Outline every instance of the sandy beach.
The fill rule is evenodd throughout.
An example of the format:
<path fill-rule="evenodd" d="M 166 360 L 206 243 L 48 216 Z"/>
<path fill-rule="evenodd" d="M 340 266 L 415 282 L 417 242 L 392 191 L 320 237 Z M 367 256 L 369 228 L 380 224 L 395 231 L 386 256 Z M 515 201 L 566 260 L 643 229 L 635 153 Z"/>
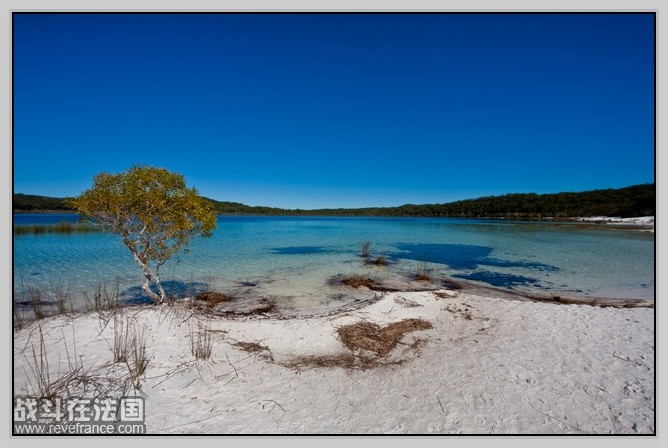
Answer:
<path fill-rule="evenodd" d="M 575 221 L 590 223 L 637 227 L 643 230 L 649 230 L 654 231 L 655 223 L 655 216 L 649 216 L 625 218 L 618 217 L 598 216 L 593 217 L 583 217 L 571 218 Z"/>
<path fill-rule="evenodd" d="M 378 293 L 378 300 L 355 310 L 311 318 L 283 319 L 262 316 L 220 317 L 184 304 L 140 307 L 49 318 L 29 325 L 14 334 L 14 395 L 31 394 L 37 386 L 36 365 L 48 358 L 50 381 L 74 394 L 132 394 L 135 385 L 146 400 L 146 429 L 149 434 L 469 434 L 613 435 L 655 433 L 655 385 L 654 308 L 579 305 L 514 299 L 488 292 L 484 296 L 460 291 Z M 115 334 L 121 334 L 120 323 L 145 338 L 147 369 L 133 383 L 128 364 L 114 363 Z M 385 332 L 403 324 L 395 346 L 358 348 L 341 329 L 364 328 Z M 210 358 L 196 360 L 192 342 L 210 340 Z M 44 340 L 45 357 L 40 356 L 40 340 Z M 75 364 L 79 370 L 65 380 Z"/>

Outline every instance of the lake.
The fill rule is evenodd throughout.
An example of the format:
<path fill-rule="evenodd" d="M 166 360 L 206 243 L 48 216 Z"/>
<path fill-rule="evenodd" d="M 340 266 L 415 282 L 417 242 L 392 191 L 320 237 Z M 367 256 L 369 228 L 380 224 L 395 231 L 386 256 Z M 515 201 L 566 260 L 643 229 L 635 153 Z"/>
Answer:
<path fill-rule="evenodd" d="M 162 275 L 167 291 L 177 297 L 185 297 L 199 291 L 212 289 L 248 300 L 270 300 L 286 313 L 317 313 L 332 310 L 368 298 L 371 292 L 328 284 L 332 276 L 365 274 L 386 283 L 420 288 L 414 278 L 417 271 L 425 271 L 434 279 L 462 280 L 518 291 L 594 297 L 655 300 L 655 235 L 651 232 L 613 228 L 603 225 L 448 218 L 261 217 L 219 216 L 212 238 L 192 240 L 189 254 L 176 256 L 163 267 Z M 105 233 L 27 235 L 14 237 L 14 301 L 25 302 L 30 288 L 48 292 L 56 289 L 69 292 L 75 308 L 84 308 L 84 291 L 90 293 L 102 285 L 113 286 L 117 282 L 124 303 L 141 303 L 146 301 L 138 288 L 143 278 L 129 251 L 117 235 Z M 37 214 L 15 214 L 14 225 L 44 224 L 78 220 L 76 215 Z M 364 242 L 371 242 L 371 255 L 367 263 L 359 254 Z M 389 262 L 380 267 L 372 262 L 382 255 Z"/>

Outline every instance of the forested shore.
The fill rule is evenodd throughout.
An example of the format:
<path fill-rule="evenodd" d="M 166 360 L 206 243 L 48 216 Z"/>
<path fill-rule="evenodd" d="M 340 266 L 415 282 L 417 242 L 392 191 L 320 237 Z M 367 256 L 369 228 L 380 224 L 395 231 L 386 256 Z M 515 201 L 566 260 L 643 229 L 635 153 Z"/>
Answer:
<path fill-rule="evenodd" d="M 655 216 L 656 198 L 655 184 L 643 184 L 617 189 L 606 189 L 581 192 L 566 192 L 550 194 L 520 193 L 484 197 L 439 204 L 407 204 L 395 207 L 345 208 L 329 209 L 289 209 L 261 206 L 251 206 L 240 203 L 209 199 L 213 204 L 218 214 L 230 215 L 309 216 L 378 216 L 401 217 L 446 217 L 540 219 L 545 218 L 561 218 L 591 216 L 613 216 L 620 217 Z M 19 194 L 13 194 L 13 209 L 15 213 L 28 212 L 72 212 L 73 210 L 68 204 L 68 199 L 34 195 Z"/>

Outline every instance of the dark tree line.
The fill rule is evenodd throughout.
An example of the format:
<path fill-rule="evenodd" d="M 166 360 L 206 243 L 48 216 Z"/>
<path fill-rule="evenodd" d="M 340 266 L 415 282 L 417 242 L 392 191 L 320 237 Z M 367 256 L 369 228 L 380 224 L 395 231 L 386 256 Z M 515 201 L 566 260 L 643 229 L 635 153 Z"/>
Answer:
<path fill-rule="evenodd" d="M 558 218 L 596 216 L 615 216 L 626 217 L 655 215 L 656 202 L 655 184 L 644 184 L 624 188 L 550 194 L 523 193 L 484 197 L 441 204 L 405 205 L 394 207 L 347 209 L 319 209 L 315 210 L 285 209 L 257 206 L 250 206 L 239 203 L 211 200 L 217 213 L 229 215 L 276 215 L 299 216 L 402 216 L 431 217 L 542 218 L 551 217 Z M 63 199 L 40 196 L 14 194 L 14 211 L 63 211 L 70 210 Z"/>
<path fill-rule="evenodd" d="M 73 211 L 71 207 L 66 202 L 71 198 L 58 198 L 35 195 L 19 194 L 13 194 L 13 210 L 17 212 L 44 211 Z"/>

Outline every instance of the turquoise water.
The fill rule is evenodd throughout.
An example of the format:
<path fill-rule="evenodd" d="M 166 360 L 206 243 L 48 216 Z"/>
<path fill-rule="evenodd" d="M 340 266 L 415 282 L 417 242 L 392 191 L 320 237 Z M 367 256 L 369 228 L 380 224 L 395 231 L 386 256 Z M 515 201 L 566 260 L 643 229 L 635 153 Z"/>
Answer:
<path fill-rule="evenodd" d="M 253 300 L 268 298 L 286 310 L 307 312 L 331 309 L 362 299 L 366 293 L 328 285 L 330 277 L 342 274 L 364 274 L 389 282 L 412 278 L 418 268 L 427 268 L 432 276 L 468 280 L 512 290 L 596 297 L 654 299 L 654 263 L 655 249 L 653 233 L 578 224 L 564 224 L 457 219 L 413 218 L 240 217 L 219 217 L 217 229 L 211 238 L 193 240 L 189 254 L 177 256 L 162 268 L 167 291 L 181 298 L 198 290 L 213 289 Z M 130 302 L 144 301 L 140 291 L 141 275 L 130 254 L 116 235 L 106 233 L 48 234 L 14 237 L 14 294 L 17 301 L 24 299 L 29 286 L 47 291 L 55 287 L 68 290 L 76 307 L 84 306 L 82 291 L 90 291 L 103 283 L 110 286 L 118 281 L 123 300 Z M 74 215 L 23 215 L 15 215 L 15 225 L 76 220 Z M 386 255 L 389 266 L 366 265 L 359 255 L 361 245 L 367 241 L 372 242 L 372 257 Z"/>

